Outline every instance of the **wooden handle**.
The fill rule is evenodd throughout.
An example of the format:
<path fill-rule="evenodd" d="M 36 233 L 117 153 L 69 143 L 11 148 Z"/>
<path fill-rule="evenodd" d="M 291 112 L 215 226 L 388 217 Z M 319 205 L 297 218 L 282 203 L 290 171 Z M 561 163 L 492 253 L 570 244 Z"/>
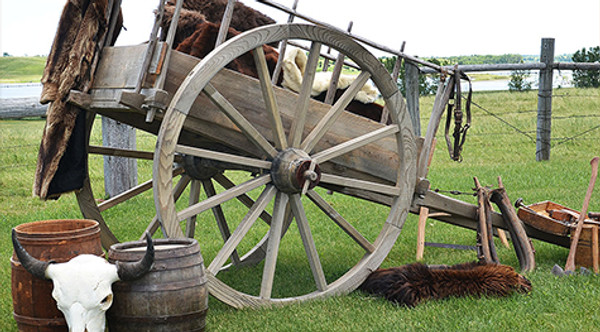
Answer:
<path fill-rule="evenodd" d="M 575 270 L 575 263 L 576 249 L 587 213 L 588 208 L 591 197 L 595 184 L 597 176 L 598 170 L 599 157 L 594 157 L 590 162 L 592 170 L 591 176 L 588 188 L 585 196 L 584 201 L 577 224 L 575 232 L 571 240 L 571 244 L 569 253 L 565 267 L 564 271 L 571 271 L 571 272 Z"/>

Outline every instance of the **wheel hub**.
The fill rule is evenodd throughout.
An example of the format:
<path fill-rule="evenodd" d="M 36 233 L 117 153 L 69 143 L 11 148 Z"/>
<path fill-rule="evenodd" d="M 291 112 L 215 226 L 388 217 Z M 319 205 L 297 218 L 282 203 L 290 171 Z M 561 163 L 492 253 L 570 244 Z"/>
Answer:
<path fill-rule="evenodd" d="M 272 162 L 271 173 L 272 180 L 277 188 L 282 191 L 288 193 L 297 193 L 302 191 L 306 183 L 308 183 L 308 189 L 314 188 L 320 182 L 321 173 L 319 165 L 314 162 L 307 153 L 302 150 L 292 148 L 288 148 L 278 153 Z"/>

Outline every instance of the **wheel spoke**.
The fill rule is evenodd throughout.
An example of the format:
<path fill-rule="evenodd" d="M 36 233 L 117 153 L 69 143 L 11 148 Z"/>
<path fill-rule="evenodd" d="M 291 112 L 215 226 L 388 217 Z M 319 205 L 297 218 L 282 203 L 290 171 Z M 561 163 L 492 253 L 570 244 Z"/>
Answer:
<path fill-rule="evenodd" d="M 262 45 L 252 51 L 257 69 L 261 86 L 263 97 L 271 123 L 273 139 L 277 148 L 281 150 L 287 148 L 287 142 L 278 107 L 273 88 L 263 48 Z"/>
<path fill-rule="evenodd" d="M 341 113 L 348 105 L 365 84 L 371 76 L 368 72 L 363 71 L 350 86 L 321 120 L 301 144 L 301 149 L 302 149 L 309 153 L 335 122 Z"/>
<path fill-rule="evenodd" d="M 274 186 L 268 185 L 258 198 L 256 202 L 243 219 L 235 230 L 232 235 L 217 254 L 207 269 L 214 275 L 217 275 L 220 269 L 231 255 L 233 251 L 239 244 L 257 219 L 260 214 L 266 207 L 275 195 L 276 190 Z"/>
<path fill-rule="evenodd" d="M 278 191 L 276 195 L 273 211 L 273 218 L 268 235 L 268 242 L 263 273 L 260 293 L 260 297 L 266 299 L 270 299 L 272 291 L 273 283 L 277 260 L 278 253 L 282 235 L 281 234 L 282 232 L 286 206 L 290 196 L 282 192 Z"/>
<path fill-rule="evenodd" d="M 368 133 L 332 147 L 315 154 L 311 158 L 318 163 L 322 163 L 347 153 L 391 135 L 396 134 L 399 130 L 398 125 L 390 125 Z"/>
<path fill-rule="evenodd" d="M 221 161 L 229 163 L 238 165 L 254 167 L 262 169 L 271 169 L 271 162 L 258 159 L 239 156 L 232 154 L 220 152 L 199 148 L 182 145 L 178 144 L 175 149 L 176 152 L 194 156 L 208 159 Z"/>
<path fill-rule="evenodd" d="M 232 189 L 236 185 L 224 175 L 220 173 L 213 177 L 218 183 L 226 189 Z M 246 194 L 243 194 L 236 197 L 242 204 L 249 208 L 256 202 Z M 267 212 L 263 211 L 260 216 L 260 217 L 266 224 L 270 225 L 272 219 L 271 215 Z"/>
<path fill-rule="evenodd" d="M 153 184 L 151 179 L 147 181 L 121 193 L 97 205 L 100 212 L 106 211 L 107 210 L 136 196 L 139 195 L 152 188 Z M 178 168 L 173 172 L 173 176 L 179 175 L 183 173 L 183 168 Z"/>
<path fill-rule="evenodd" d="M 242 194 L 244 194 L 254 189 L 267 184 L 272 181 L 269 174 L 263 175 L 248 181 L 240 185 L 224 191 L 199 203 L 182 210 L 177 215 L 177 220 L 184 220 L 193 215 L 195 215 L 212 208 Z"/>
<path fill-rule="evenodd" d="M 190 187 L 189 198 L 189 206 L 193 206 L 199 202 L 200 190 L 201 184 L 199 180 L 192 180 Z M 197 215 L 193 215 L 188 217 L 186 223 L 186 229 L 185 236 L 189 238 L 193 238 L 194 236 L 196 223 Z"/>
<path fill-rule="evenodd" d="M 299 147 L 301 141 L 309 105 L 312 88 L 316 72 L 316 69 L 320 55 L 321 42 L 313 42 L 311 46 L 310 52 L 304 74 L 300 94 L 299 92 L 298 101 L 294 114 L 296 115 L 290 129 L 289 138 L 292 147 Z"/>
<path fill-rule="evenodd" d="M 308 222 L 300 197 L 301 196 L 296 194 L 291 196 L 290 203 L 294 216 L 295 216 L 299 231 L 311 269 L 318 291 L 324 291 L 327 289 L 327 283 L 319 257 L 311 231 Z"/>
<path fill-rule="evenodd" d="M 396 196 L 400 194 L 400 190 L 398 187 L 376 183 L 374 182 L 354 179 L 335 175 L 322 173 L 321 176 L 320 182 L 324 183 L 353 188 L 365 190 L 373 192 L 392 196 Z"/>
<path fill-rule="evenodd" d="M 273 157 L 277 154 L 277 151 L 267 140 L 244 116 L 220 93 L 210 84 L 207 84 L 203 91 L 208 98 L 224 113 L 228 116 L 231 121 L 244 133 L 249 140 L 267 154 L 268 156 Z"/>
<path fill-rule="evenodd" d="M 319 194 L 312 190 L 307 193 L 308 198 L 314 203 L 332 220 L 345 232 L 356 242 L 364 249 L 369 253 L 374 252 L 375 248 L 366 238 L 347 221 L 327 202 L 322 198 Z"/>
<path fill-rule="evenodd" d="M 126 149 L 115 148 L 111 147 L 95 146 L 90 145 L 88 148 L 88 153 L 93 154 L 98 154 L 106 156 L 110 156 L 131 158 L 147 160 L 153 160 L 154 152 L 132 150 Z"/>
<path fill-rule="evenodd" d="M 220 232 L 224 242 L 225 242 L 231 237 L 231 233 L 224 214 L 221 205 L 218 205 L 214 207 L 213 206 L 212 210 Z M 216 192 L 212 182 L 209 178 L 208 180 L 202 180 L 202 184 L 207 197 L 208 198 L 215 196 Z M 238 255 L 237 250 L 234 250 L 231 257 L 234 264 L 239 264 L 240 260 Z"/>
<path fill-rule="evenodd" d="M 97 205 L 101 213 L 113 207 L 138 195 L 143 193 L 152 188 L 152 179 L 147 181 L 121 193 L 109 199 L 104 201 Z"/>

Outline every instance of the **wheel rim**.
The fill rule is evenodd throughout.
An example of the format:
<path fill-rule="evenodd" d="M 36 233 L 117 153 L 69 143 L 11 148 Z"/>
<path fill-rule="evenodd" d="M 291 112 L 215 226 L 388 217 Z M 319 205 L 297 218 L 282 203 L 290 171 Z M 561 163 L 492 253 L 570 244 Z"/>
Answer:
<path fill-rule="evenodd" d="M 235 307 L 255 306 L 303 300 L 351 291 L 361 283 L 370 271 L 378 267 L 394 244 L 408 213 L 416 180 L 416 147 L 410 121 L 401 96 L 395 84 L 378 60 L 346 35 L 324 28 L 308 25 L 290 24 L 263 27 L 250 31 L 228 41 L 212 52 L 192 70 L 176 93 L 165 115 L 158 136 L 153 175 L 157 213 L 169 237 L 184 237 L 181 221 L 209 209 L 232 200 L 239 194 L 246 194 L 258 188 L 260 193 L 240 222 L 214 256 L 208 259 L 207 274 L 211 293 L 219 299 Z M 262 174 L 182 210 L 178 211 L 173 196 L 172 164 L 176 153 L 185 153 L 209 159 L 221 160 L 255 167 Z M 296 39 L 310 41 L 311 47 L 303 86 L 294 105 L 294 116 L 287 132 L 282 123 L 282 105 L 273 97 L 274 93 L 262 54 L 262 45 L 279 41 L 285 39 Z M 178 140 L 196 97 L 203 94 L 230 119 L 258 152 L 242 151 L 253 156 L 242 157 L 235 153 L 221 153 L 180 144 Z M 232 60 L 250 50 L 254 51 L 255 64 L 259 70 L 259 81 L 270 124 L 271 134 L 268 139 L 223 95 L 227 93 L 211 83 L 212 78 Z M 363 70 L 347 91 L 305 135 L 307 116 L 311 103 L 309 96 L 321 45 L 328 45 L 349 57 Z M 393 124 L 358 134 L 351 139 L 325 148 L 318 146 L 334 125 L 340 113 L 369 78 L 375 83 L 392 115 Z M 250 293 L 217 277 L 240 243 L 246 236 L 260 214 L 267 209 L 272 211 L 272 221 L 268 230 L 264 265 L 259 273 L 260 285 L 254 293 Z M 371 144 L 390 138 L 394 140 L 398 166 L 392 172 L 392 184 L 386 184 L 333 174 L 319 169 L 331 160 L 353 154 Z M 377 195 L 388 197 L 390 208 L 374 239 L 370 240 L 339 214 L 333 206 L 313 187 L 317 185 L 334 188 L 343 188 L 343 192 L 365 197 Z M 312 209 L 320 211 L 329 222 L 333 221 L 364 253 L 352 266 L 332 277 L 323 267 L 307 215 L 309 203 Z M 283 235 L 291 222 L 290 214 L 294 218 L 316 290 L 290 295 L 273 293 L 276 268 Z M 295 151 L 287 162 L 298 167 L 276 176 L 275 165 L 286 159 L 281 156 L 288 147 Z"/>

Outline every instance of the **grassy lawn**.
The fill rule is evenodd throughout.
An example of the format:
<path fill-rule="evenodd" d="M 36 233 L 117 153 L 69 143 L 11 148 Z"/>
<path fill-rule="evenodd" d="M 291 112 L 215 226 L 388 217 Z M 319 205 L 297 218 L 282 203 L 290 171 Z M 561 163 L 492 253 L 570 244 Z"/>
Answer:
<path fill-rule="evenodd" d="M 276 308 L 237 310 L 210 298 L 207 324 L 209 331 L 493 331 L 597 331 L 600 326 L 600 315 L 594 314 L 600 306 L 600 278 L 593 276 L 556 278 L 549 271 L 554 264 L 564 265 L 569 250 L 535 240 L 537 270 L 526 275 L 534 285 L 530 295 L 517 295 L 507 298 L 466 298 L 427 302 L 413 309 L 406 309 L 357 292 L 348 295 Z M 590 175 L 589 161 L 600 152 L 599 89 L 556 89 L 553 104 L 553 145 L 550 162 L 535 162 L 535 142 L 537 91 L 523 93 L 491 92 L 474 94 L 474 100 L 481 108 L 473 107 L 473 123 L 465 145 L 463 162 L 453 162 L 448 158 L 443 135 L 439 135 L 429 175 L 432 188 L 472 192 L 474 175 L 485 185 L 496 187 L 500 175 L 512 201 L 522 196 L 527 204 L 549 199 L 580 210 Z M 75 195 L 68 194 L 55 201 L 41 201 L 30 196 L 38 148 L 44 123 L 40 118 L 17 121 L 0 121 L 0 245 L 0 331 L 15 331 L 10 290 L 10 229 L 19 224 L 44 219 L 81 218 Z M 149 193 L 130 203 L 128 208 L 111 212 L 111 228 L 121 240 L 135 240 L 154 214 L 153 196 Z M 396 244 L 384 262 L 383 268 L 415 262 L 417 217 L 410 215 Z M 470 245 L 475 245 L 475 232 L 429 219 L 426 234 L 426 241 Z M 358 208 L 355 199 L 336 194 L 331 198 L 336 208 L 361 221 L 360 227 L 368 228 L 372 220 L 380 220 L 385 210 L 376 205 L 366 205 L 366 209 Z M 431 264 L 451 264 L 474 260 L 476 252 L 425 247 L 425 262 Z M 322 224 L 323 230 L 316 226 L 312 230 L 316 237 L 323 233 L 334 234 L 321 242 L 324 250 L 333 254 L 322 259 L 344 260 L 346 253 L 344 238 Z M 285 247 L 298 245 L 282 241 L 282 263 L 276 268 L 292 276 L 300 264 Z M 102 158 L 92 156 L 90 163 L 92 182 L 102 193 Z M 497 240 L 500 262 L 519 268 L 514 250 L 505 248 Z M 155 143 L 154 136 L 138 133 L 138 148 L 152 151 Z M 433 97 L 428 97 L 421 100 L 422 127 L 426 128 Z M 139 162 L 139 182 L 151 178 L 151 163 Z M 600 197 L 597 190 L 590 204 L 590 211 L 600 211 Z M 206 239 L 202 238 L 203 255 L 213 255 Z M 91 139 L 95 145 L 100 143 L 100 133 L 96 127 Z M 229 278 L 239 283 L 244 283 L 244 271 Z M 472 196 L 459 196 L 460 200 L 476 203 Z M 303 292 L 303 285 L 288 285 L 299 292 Z M 295 225 L 289 231 L 297 233 Z"/>
<path fill-rule="evenodd" d="M 39 83 L 46 63 L 46 57 L 0 57 L 0 83 Z"/>

